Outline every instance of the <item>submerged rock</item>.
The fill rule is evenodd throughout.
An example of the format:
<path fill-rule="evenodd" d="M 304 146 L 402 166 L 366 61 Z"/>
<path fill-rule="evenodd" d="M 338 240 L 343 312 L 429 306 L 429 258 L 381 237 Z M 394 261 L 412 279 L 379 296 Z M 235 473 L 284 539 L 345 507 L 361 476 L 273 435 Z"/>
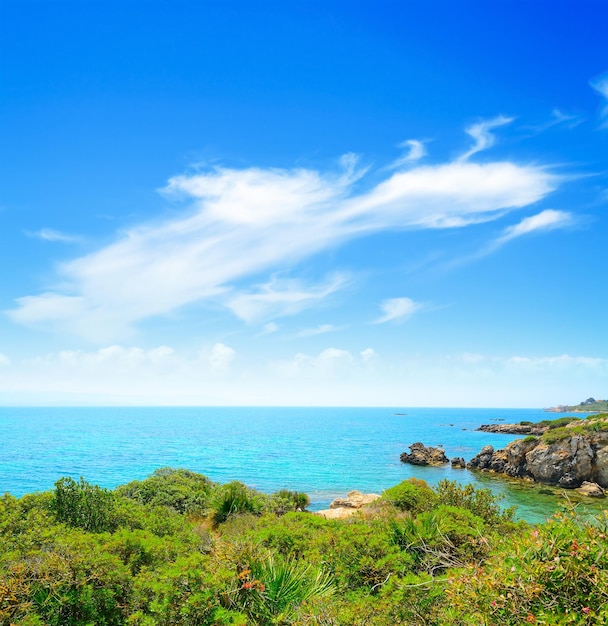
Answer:
<path fill-rule="evenodd" d="M 426 446 L 420 442 L 416 442 L 410 446 L 410 453 L 403 452 L 400 456 L 400 462 L 423 466 L 428 465 L 436 466 L 449 463 L 449 460 L 442 449 L 437 447 Z"/>

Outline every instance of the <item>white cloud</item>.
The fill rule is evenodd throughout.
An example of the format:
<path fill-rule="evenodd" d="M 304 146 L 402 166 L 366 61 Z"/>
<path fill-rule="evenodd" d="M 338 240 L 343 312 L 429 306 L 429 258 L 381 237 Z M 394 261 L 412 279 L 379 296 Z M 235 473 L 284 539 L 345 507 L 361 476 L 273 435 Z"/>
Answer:
<path fill-rule="evenodd" d="M 111 341 L 128 334 L 132 326 L 144 318 L 168 314 L 189 303 L 208 300 L 224 303 L 245 321 L 294 313 L 322 301 L 348 283 L 340 274 L 315 287 L 274 279 L 256 290 L 245 283 L 253 277 L 295 266 L 312 255 L 358 237 L 385 230 L 425 228 L 454 228 L 489 220 L 541 200 L 555 188 L 560 179 L 545 168 L 505 161 L 480 164 L 457 161 L 394 172 L 373 187 L 362 190 L 361 178 L 366 170 L 358 169 L 354 155 L 345 156 L 337 173 L 298 169 L 215 169 L 172 178 L 164 192 L 184 197 L 188 203 L 185 215 L 158 223 L 145 223 L 119 235 L 114 243 L 58 266 L 58 290 L 19 298 L 10 316 L 18 323 L 59 332 L 73 332 L 98 341 Z M 495 120 L 475 131 L 478 149 L 489 144 L 488 128 L 499 123 Z M 246 285 L 237 291 L 235 285 Z"/>
<path fill-rule="evenodd" d="M 384 314 L 373 323 L 380 324 L 400 319 L 406 319 L 414 313 L 422 308 L 421 304 L 415 302 L 411 299 L 406 297 L 402 297 L 398 298 L 393 298 L 385 300 L 381 303 L 380 307 Z"/>
<path fill-rule="evenodd" d="M 373 359 L 377 358 L 377 353 L 371 348 L 367 348 L 360 352 L 360 356 L 363 362 L 365 363 L 370 361 Z"/>
<path fill-rule="evenodd" d="M 476 353 L 471 353 L 465 352 L 460 357 L 463 362 L 472 364 L 481 363 L 487 359 L 484 355 Z"/>
<path fill-rule="evenodd" d="M 232 348 L 220 342 L 213 345 L 209 358 L 209 362 L 211 369 L 217 372 L 226 372 L 236 355 L 236 351 Z"/>
<path fill-rule="evenodd" d="M 600 113 L 600 119 L 603 120 L 600 127 L 604 128 L 608 127 L 608 74 L 604 74 L 590 82 L 592 88 L 596 91 L 603 97 L 605 101 L 602 106 Z"/>
<path fill-rule="evenodd" d="M 508 118 L 501 115 L 495 118 L 474 124 L 466 129 L 467 134 L 471 136 L 475 142 L 471 149 L 459 157 L 459 161 L 465 161 L 473 155 L 479 152 L 487 149 L 494 145 L 495 141 L 495 137 L 490 131 L 495 128 L 508 124 L 515 118 Z"/>
<path fill-rule="evenodd" d="M 68 234 L 52 229 L 44 228 L 35 232 L 25 232 L 28 236 L 42 239 L 48 241 L 53 242 L 74 243 L 78 243 L 82 241 L 82 237 Z"/>
<path fill-rule="evenodd" d="M 9 358 L 5 355 L 1 353 L 0 354 L 0 367 L 4 367 L 10 365 L 11 362 Z"/>
<path fill-rule="evenodd" d="M 575 357 L 564 353 L 563 355 L 538 357 L 515 356 L 508 358 L 505 362 L 508 366 L 527 369 L 559 369 L 572 368 L 573 366 L 594 369 L 604 369 L 608 372 L 608 359 L 593 357 Z"/>
<path fill-rule="evenodd" d="M 518 237 L 540 231 L 554 230 L 571 226 L 575 220 L 570 212 L 547 209 L 535 215 L 524 218 L 518 223 L 505 229 L 503 235 L 496 240 L 495 245 L 501 245 Z"/>
<path fill-rule="evenodd" d="M 301 330 L 297 334 L 298 337 L 310 337 L 328 333 L 337 330 L 335 326 L 331 324 L 323 324 L 316 327 Z"/>
<path fill-rule="evenodd" d="M 406 154 L 399 158 L 391 164 L 390 169 L 396 169 L 415 162 L 419 160 L 427 154 L 425 146 L 423 142 L 419 140 L 415 140 L 407 140 L 398 145 L 400 147 L 405 148 L 408 150 Z"/>
<path fill-rule="evenodd" d="M 295 314 L 323 300 L 341 288 L 348 282 L 345 276 L 337 274 L 328 278 L 324 283 L 312 286 L 308 285 L 303 285 L 301 281 L 273 278 L 270 282 L 258 287 L 256 291 L 241 293 L 228 297 L 225 304 L 230 309 L 239 317 L 248 322 L 269 316 L 276 317 Z"/>
<path fill-rule="evenodd" d="M 270 322 L 266 324 L 265 324 L 262 330 L 258 335 L 259 336 L 264 336 L 276 333 L 279 329 L 279 326 L 274 322 Z"/>
<path fill-rule="evenodd" d="M 99 404 L 136 405 L 236 405 L 405 406 L 456 406 L 503 407 L 516 406 L 539 407 L 578 402 L 590 396 L 604 397 L 608 372 L 608 359 L 581 355 L 516 356 L 466 355 L 457 356 L 384 354 L 380 360 L 371 347 L 357 353 L 337 347 L 330 347 L 312 355 L 300 353 L 283 361 L 266 362 L 263 358 L 252 362 L 236 357 L 233 348 L 219 342 L 197 356 L 179 352 L 167 346 L 148 349 L 135 346 L 114 345 L 93 351 L 66 350 L 29 359 L 13 360 L 0 377 L 0 393 L 5 403 L 77 405 Z"/>

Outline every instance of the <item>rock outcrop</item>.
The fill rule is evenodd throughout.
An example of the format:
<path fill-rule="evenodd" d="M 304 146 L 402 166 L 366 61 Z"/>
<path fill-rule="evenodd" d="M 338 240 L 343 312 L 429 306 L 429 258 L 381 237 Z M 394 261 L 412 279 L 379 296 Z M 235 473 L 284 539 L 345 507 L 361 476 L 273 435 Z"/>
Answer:
<path fill-rule="evenodd" d="M 542 435 L 550 428 L 547 426 L 543 426 L 536 424 L 484 424 L 475 430 L 486 432 L 507 434 L 528 435 Z"/>
<path fill-rule="evenodd" d="M 456 457 L 451 460 L 451 464 L 452 468 L 457 468 L 462 469 L 466 468 L 466 463 L 463 457 Z"/>
<path fill-rule="evenodd" d="M 333 500 L 330 505 L 330 509 L 317 511 L 316 514 L 329 519 L 342 519 L 351 516 L 364 507 L 370 504 L 381 497 L 379 494 L 364 494 L 358 491 L 354 490 L 348 493 L 346 497 L 339 497 Z"/>
<path fill-rule="evenodd" d="M 358 491 L 354 490 L 349 492 L 345 498 L 339 497 L 333 500 L 330 505 L 330 509 L 343 508 L 359 509 L 371 503 L 381 497 L 379 494 L 364 494 Z"/>
<path fill-rule="evenodd" d="M 549 443 L 541 439 L 527 439 L 513 441 L 502 450 L 495 451 L 492 446 L 486 446 L 468 464 L 469 469 L 488 470 L 514 477 L 531 479 L 538 482 L 556 485 L 566 488 L 578 488 L 586 481 L 596 483 L 602 487 L 608 487 L 608 432 L 598 432 L 594 434 L 574 434 Z"/>
<path fill-rule="evenodd" d="M 423 466 L 429 465 L 436 466 L 449 463 L 449 460 L 442 449 L 437 447 L 428 447 L 418 441 L 410 446 L 410 453 L 403 452 L 400 456 L 401 462 L 406 463 Z"/>
<path fill-rule="evenodd" d="M 583 495 L 590 497 L 605 497 L 605 490 L 596 483 L 584 481 L 577 491 Z"/>

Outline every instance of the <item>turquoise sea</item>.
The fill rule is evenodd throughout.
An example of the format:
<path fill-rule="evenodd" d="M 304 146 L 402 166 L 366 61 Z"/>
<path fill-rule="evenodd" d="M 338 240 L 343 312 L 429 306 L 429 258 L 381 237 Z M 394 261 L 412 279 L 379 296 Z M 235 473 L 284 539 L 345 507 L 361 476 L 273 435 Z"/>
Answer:
<path fill-rule="evenodd" d="M 267 493 L 283 488 L 304 491 L 311 497 L 312 509 L 325 508 L 333 498 L 354 489 L 377 493 L 413 475 L 434 484 L 443 478 L 482 485 L 505 495 L 504 505 L 517 505 L 519 516 L 530 521 L 542 521 L 556 509 L 560 501 L 557 491 L 449 467 L 435 468 L 416 467 L 400 463 L 399 455 L 415 442 L 443 446 L 448 457 L 463 456 L 467 461 L 488 443 L 499 449 L 517 437 L 475 431 L 482 423 L 536 421 L 549 417 L 540 409 L 335 408 L 239 408 L 214 407 L 46 408 L 0 408 L 0 493 L 9 492 L 15 496 L 50 489 L 59 477 L 70 476 L 111 488 L 135 479 L 142 479 L 163 466 L 187 468 L 204 474 L 218 482 L 238 480 Z M 599 503 L 581 505 L 597 509 Z"/>

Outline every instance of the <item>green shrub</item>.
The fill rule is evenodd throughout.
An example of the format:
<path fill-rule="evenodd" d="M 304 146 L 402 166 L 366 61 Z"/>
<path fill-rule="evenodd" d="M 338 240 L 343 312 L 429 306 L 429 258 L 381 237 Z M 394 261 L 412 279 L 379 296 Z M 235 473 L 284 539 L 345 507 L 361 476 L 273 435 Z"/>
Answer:
<path fill-rule="evenodd" d="M 307 494 L 295 491 L 292 491 L 284 489 L 272 495 L 268 500 L 266 506 L 267 510 L 276 514 L 277 515 L 283 515 L 289 512 L 299 511 L 303 511 L 308 507 L 310 500 Z"/>
<path fill-rule="evenodd" d="M 413 482 L 406 480 L 384 491 L 382 495 L 383 500 L 403 511 L 408 511 L 415 513 L 430 509 L 439 502 L 437 495 L 424 481 Z"/>
<path fill-rule="evenodd" d="M 476 488 L 472 485 L 460 485 L 454 481 L 444 480 L 440 481 L 436 489 L 437 494 L 441 503 L 466 509 L 486 522 L 491 525 L 509 523 L 513 520 L 515 513 L 515 508 L 502 509 L 499 503 L 504 496 L 494 494 L 488 489 Z"/>
<path fill-rule="evenodd" d="M 167 467 L 157 469 L 150 477 L 142 481 L 133 481 L 116 489 L 117 494 L 137 501 L 143 504 L 150 504 L 154 506 L 165 506 L 171 508 L 180 513 L 204 514 L 207 509 L 209 498 L 214 485 L 208 478 L 203 475 L 184 469 L 174 469 Z"/>
<path fill-rule="evenodd" d="M 212 496 L 211 501 L 211 507 L 213 511 L 212 518 L 214 524 L 218 525 L 224 522 L 234 515 L 246 513 L 260 514 L 263 510 L 266 503 L 265 498 L 260 494 L 250 489 L 244 484 L 238 481 L 231 482 L 217 487 Z"/>
<path fill-rule="evenodd" d="M 300 607 L 309 600 L 332 595 L 335 589 L 330 575 L 321 569 L 314 568 L 307 564 L 290 559 L 278 559 L 270 556 L 265 559 L 252 562 L 238 573 L 237 587 L 230 594 L 231 605 L 249 616 L 255 624 L 284 624 L 291 623 Z"/>
<path fill-rule="evenodd" d="M 115 514 L 115 497 L 113 493 L 96 485 L 91 485 L 81 477 L 78 483 L 71 478 L 67 477 L 56 481 L 52 500 L 49 505 L 51 510 L 55 515 L 58 521 L 92 532 L 112 531 L 118 526 Z"/>

